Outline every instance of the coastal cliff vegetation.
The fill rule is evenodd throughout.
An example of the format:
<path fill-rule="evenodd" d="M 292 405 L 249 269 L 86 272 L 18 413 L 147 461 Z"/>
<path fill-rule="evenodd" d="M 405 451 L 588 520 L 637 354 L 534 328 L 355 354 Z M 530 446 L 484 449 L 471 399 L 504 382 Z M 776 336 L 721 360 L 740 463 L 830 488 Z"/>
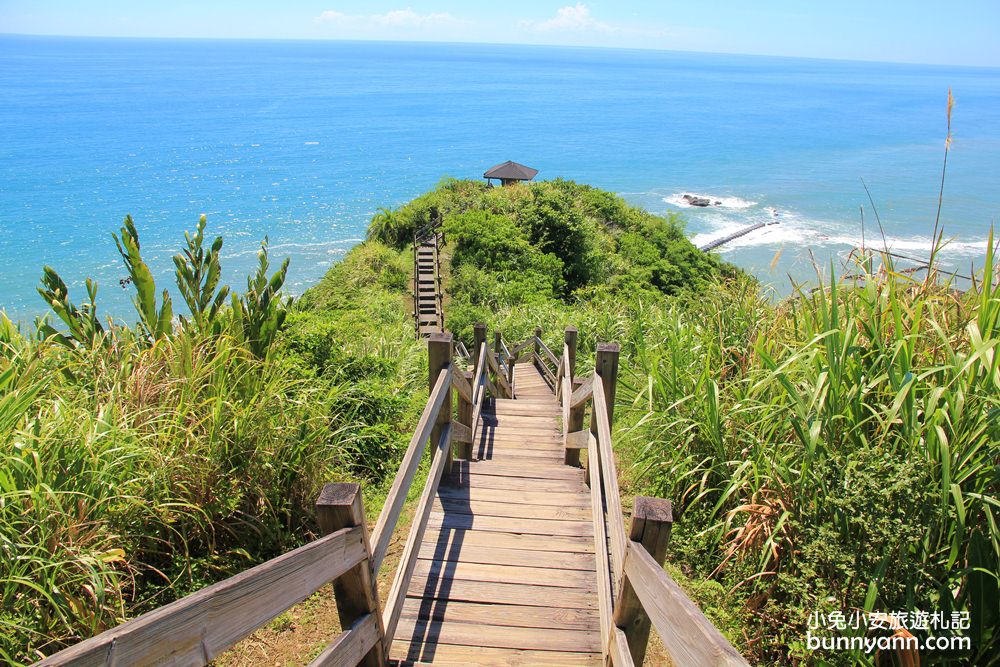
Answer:
<path fill-rule="evenodd" d="M 426 397 L 426 354 L 414 334 L 410 297 L 412 234 L 428 225 L 440 225 L 446 245 L 446 326 L 468 344 L 476 321 L 520 341 L 541 325 L 545 340 L 560 347 L 563 327 L 579 327 L 579 370 L 586 373 L 598 341 L 617 341 L 622 348 L 615 430 L 624 492 L 671 498 L 675 519 L 667 567 L 739 650 L 761 664 L 871 664 L 908 657 L 810 650 L 805 639 L 811 613 L 862 611 L 968 613 L 972 650 L 959 654 L 921 653 L 921 661 L 987 664 L 998 656 L 1000 458 L 1000 289 L 993 278 L 992 238 L 981 278 L 961 293 L 932 270 L 925 279 L 893 270 L 891 258 L 860 263 L 861 280 L 823 279 L 776 303 L 753 278 L 689 244 L 679 218 L 654 216 L 605 191 L 562 180 L 491 189 L 478 182 L 448 180 L 408 204 L 376 213 L 367 236 L 322 281 L 294 301 L 281 296 L 288 265 L 271 268 L 265 241 L 244 292 L 220 284 L 222 238 L 208 244 L 204 219 L 182 242 L 172 292 L 155 283 L 141 256 L 140 225 L 127 218 L 116 238 L 135 297 L 135 325 L 100 318 L 98 288 L 88 281 L 86 301 L 76 306 L 56 269 L 44 268 L 40 291 L 54 315 L 30 328 L 0 321 L 0 659 L 24 664 L 283 552 L 315 536 L 311 505 L 324 481 L 361 481 L 368 511 L 377 512 Z M 902 631 L 927 635 L 911 623 Z"/>

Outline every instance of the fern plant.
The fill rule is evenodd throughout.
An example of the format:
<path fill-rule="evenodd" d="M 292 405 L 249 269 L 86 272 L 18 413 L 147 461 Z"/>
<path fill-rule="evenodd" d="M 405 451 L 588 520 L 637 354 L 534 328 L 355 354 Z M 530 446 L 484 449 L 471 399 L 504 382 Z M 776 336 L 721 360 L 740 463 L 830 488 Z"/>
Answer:
<path fill-rule="evenodd" d="M 171 334 L 173 314 L 171 299 L 166 289 L 162 293 L 162 305 L 157 308 L 156 287 L 151 271 L 141 256 L 139 237 L 131 216 L 127 215 L 120 230 L 120 235 L 112 234 L 119 252 L 124 260 L 130 279 L 136 290 L 133 302 L 140 316 L 140 325 L 147 337 L 154 340 Z"/>
<path fill-rule="evenodd" d="M 220 252 L 223 244 L 222 236 L 217 236 L 207 251 L 204 246 L 204 231 L 207 219 L 205 215 L 201 215 L 195 235 L 185 232 L 186 247 L 173 257 L 177 285 L 185 302 L 190 310 L 195 330 L 200 333 L 220 333 L 221 325 L 217 317 L 229 294 L 230 289 L 226 284 L 217 289 L 221 274 Z M 180 319 L 186 328 L 192 324 L 182 315 Z"/>

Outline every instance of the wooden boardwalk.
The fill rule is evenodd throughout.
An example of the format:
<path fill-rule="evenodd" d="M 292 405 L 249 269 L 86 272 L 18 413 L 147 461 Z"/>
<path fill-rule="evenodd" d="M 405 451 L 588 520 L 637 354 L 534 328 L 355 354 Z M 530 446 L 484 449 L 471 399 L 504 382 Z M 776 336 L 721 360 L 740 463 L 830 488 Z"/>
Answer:
<path fill-rule="evenodd" d="M 444 331 L 444 319 L 440 278 L 439 244 L 440 234 L 433 232 L 421 241 L 414 241 L 414 313 L 418 335 L 423 337 Z"/>
<path fill-rule="evenodd" d="M 598 665 L 642 667 L 651 626 L 655 627 L 676 667 L 744 667 L 747 663 L 662 568 L 672 517 L 668 500 L 636 496 L 628 528 L 622 512 L 612 438 L 619 349 L 616 344 L 598 343 L 592 375 L 576 377 L 576 328 L 566 328 L 561 356 L 543 342 L 540 329 L 520 344 L 508 346 L 496 331 L 492 350 L 483 324 L 475 325 L 471 372 L 456 365 L 456 348 L 450 332 L 428 335 L 428 399 L 373 530 L 369 533 L 359 484 L 327 483 L 315 503 L 320 538 L 54 654 L 35 667 L 207 665 L 222 652 L 333 581 L 340 629 L 308 667 L 385 667 L 389 665 Z M 388 596 L 380 599 L 377 582 L 417 470 L 429 445 L 430 464 Z"/>
<path fill-rule="evenodd" d="M 491 399 L 483 406 L 482 424 L 473 443 L 473 461 L 456 460 L 452 474 L 442 478 L 390 653 L 400 664 L 476 665 L 596 665 L 601 663 L 594 533 L 590 492 L 583 479 L 583 469 L 565 466 L 558 402 L 548 384 L 532 364 L 515 365 L 515 399 Z"/>

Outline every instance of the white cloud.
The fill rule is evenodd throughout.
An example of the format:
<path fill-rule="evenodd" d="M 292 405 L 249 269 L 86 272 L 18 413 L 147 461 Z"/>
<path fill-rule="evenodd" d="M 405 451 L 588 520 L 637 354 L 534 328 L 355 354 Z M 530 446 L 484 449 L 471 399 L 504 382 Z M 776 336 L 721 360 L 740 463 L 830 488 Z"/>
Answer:
<path fill-rule="evenodd" d="M 381 25 L 396 26 L 408 26 L 437 25 L 455 22 L 456 19 L 448 13 L 431 13 L 423 15 L 417 13 L 410 8 L 390 11 L 383 14 L 375 14 L 370 17 L 372 21 Z"/>
<path fill-rule="evenodd" d="M 582 32 L 593 31 L 605 33 L 619 32 L 620 28 L 598 20 L 592 16 L 588 7 L 581 2 L 574 5 L 569 5 L 559 8 L 553 18 L 538 22 L 524 22 L 538 32 Z"/>
<path fill-rule="evenodd" d="M 448 13 L 436 13 L 420 14 L 409 8 L 389 11 L 381 14 L 361 15 L 349 15 L 342 12 L 331 10 L 324 11 L 313 20 L 319 23 L 328 23 L 342 25 L 350 24 L 356 26 L 360 25 L 399 28 L 409 28 L 427 26 L 436 26 L 461 23 L 461 21 Z"/>
<path fill-rule="evenodd" d="M 341 12 L 330 10 L 325 10 L 320 15 L 315 18 L 315 22 L 340 22 L 347 18 L 347 15 Z"/>

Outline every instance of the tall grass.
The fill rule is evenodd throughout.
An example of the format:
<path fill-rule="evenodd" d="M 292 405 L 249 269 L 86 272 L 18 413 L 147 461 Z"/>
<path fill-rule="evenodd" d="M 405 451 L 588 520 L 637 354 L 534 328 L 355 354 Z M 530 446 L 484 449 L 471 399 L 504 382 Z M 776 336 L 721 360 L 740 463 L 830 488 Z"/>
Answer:
<path fill-rule="evenodd" d="M 867 262 L 860 284 L 828 279 L 818 290 L 802 290 L 774 310 L 742 284 L 721 284 L 687 308 L 665 309 L 649 320 L 637 343 L 636 367 L 627 398 L 639 414 L 630 432 L 647 485 L 674 499 L 680 516 L 676 557 L 702 575 L 717 579 L 752 616 L 744 647 L 762 660 L 816 659 L 803 644 L 808 613 L 827 610 L 970 612 L 975 656 L 961 656 L 977 665 L 995 658 L 998 648 L 997 574 L 1000 554 L 998 458 L 1000 454 L 1000 356 L 997 349 L 1000 290 L 992 278 L 995 258 L 991 235 L 983 277 L 964 295 L 935 279 L 918 281 L 896 270 L 887 256 L 876 270 Z M 871 660 L 860 655 L 823 656 L 833 661 Z"/>
<path fill-rule="evenodd" d="M 263 349 L 260 336 L 248 336 L 220 299 L 203 298 L 218 318 L 197 323 L 178 321 L 156 338 L 145 328 L 108 325 L 78 339 L 44 327 L 24 333 L 0 315 L 0 663 L 26 663 L 300 544 L 313 530 L 312 505 L 323 482 L 360 478 L 375 496 L 402 449 L 426 376 L 397 276 L 400 254 L 371 243 L 357 249 L 291 311 L 274 343 Z"/>

